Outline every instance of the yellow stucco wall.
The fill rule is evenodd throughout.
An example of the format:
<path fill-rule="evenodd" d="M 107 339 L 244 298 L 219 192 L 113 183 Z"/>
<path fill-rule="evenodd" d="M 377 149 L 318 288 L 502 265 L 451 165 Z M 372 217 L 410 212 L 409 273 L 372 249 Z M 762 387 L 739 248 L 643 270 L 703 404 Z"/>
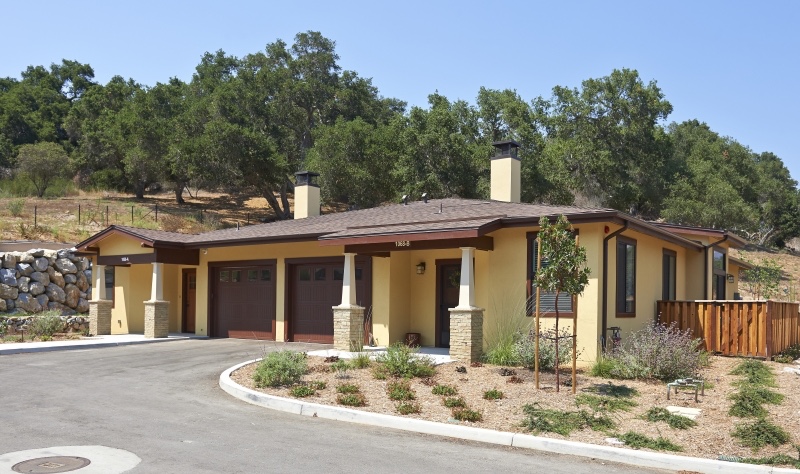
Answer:
<path fill-rule="evenodd" d="M 107 237 L 101 240 L 98 245 L 102 250 L 100 255 L 121 255 L 144 254 L 153 253 L 153 248 L 142 247 L 140 241 L 129 236 L 115 234 Z"/>
<path fill-rule="evenodd" d="M 509 157 L 491 160 L 490 169 L 491 176 L 490 191 L 490 197 L 494 200 L 509 202 L 520 202 L 521 192 L 521 164 L 519 160 Z"/>
<path fill-rule="evenodd" d="M 115 267 L 115 302 L 112 311 L 112 334 L 144 333 L 144 301 L 150 299 L 152 269 L 152 265 L 132 265 L 128 267 L 122 266 Z"/>

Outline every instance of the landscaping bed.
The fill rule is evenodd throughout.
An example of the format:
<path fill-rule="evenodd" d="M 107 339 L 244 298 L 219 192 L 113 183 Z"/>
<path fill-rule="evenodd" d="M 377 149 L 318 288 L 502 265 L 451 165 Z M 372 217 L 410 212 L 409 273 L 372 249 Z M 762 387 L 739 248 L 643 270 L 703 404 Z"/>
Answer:
<path fill-rule="evenodd" d="M 535 389 L 533 372 L 524 368 L 488 365 L 473 366 L 451 363 L 435 367 L 432 375 L 405 379 L 392 377 L 376 378 L 376 362 L 365 368 L 342 368 L 342 363 L 309 356 L 306 360 L 309 372 L 301 377 L 301 383 L 290 386 L 257 388 L 254 379 L 257 363 L 244 366 L 232 374 L 233 380 L 246 387 L 273 395 L 295 399 L 300 393 L 307 402 L 340 406 L 343 395 L 336 390 L 341 385 L 354 385 L 366 405 L 354 409 L 446 423 L 453 423 L 508 432 L 532 433 L 521 424 L 527 419 L 524 408 L 527 404 L 538 410 L 552 410 L 556 413 L 585 411 L 593 421 L 604 416 L 614 425 L 575 429 L 567 436 L 551 432 L 533 431 L 536 435 L 604 445 L 614 445 L 607 439 L 633 432 L 654 439 L 661 437 L 681 448 L 678 454 L 715 459 L 721 457 L 761 458 L 780 454 L 798 460 L 798 451 L 792 444 L 800 442 L 800 375 L 783 372 L 783 368 L 798 365 L 764 362 L 775 376 L 775 386 L 769 389 L 784 396 L 779 404 L 763 403 L 767 419 L 788 433 L 791 439 L 778 447 L 767 445 L 754 451 L 732 435 L 736 425 L 753 423 L 755 419 L 734 417 L 728 413 L 734 402 L 729 398 L 739 391 L 741 376 L 730 374 L 743 359 L 712 356 L 700 375 L 709 383 L 699 401 L 695 403 L 693 391 L 683 389 L 668 401 L 665 381 L 611 380 L 579 373 L 576 396 L 571 393 L 571 387 L 562 386 L 560 392 L 555 392 L 555 376 L 552 371 L 541 373 L 540 390 Z M 641 417 L 654 407 L 668 406 L 699 408 L 703 411 L 696 419 L 697 425 L 686 429 L 671 428 L 665 421 L 648 422 Z M 460 404 L 459 397 L 472 415 L 479 414 L 481 421 L 459 421 L 454 418 L 456 411 L 443 405 L 446 398 L 449 405 Z M 636 405 L 614 411 L 604 408 L 609 399 L 630 401 Z M 496 398 L 502 391 L 502 399 L 485 399 L 488 390 Z M 452 395 L 432 393 L 438 385 L 437 393 L 455 390 Z M 562 373 L 561 381 L 570 379 L 569 373 Z M 632 405 L 626 402 L 615 403 L 615 405 Z M 400 400 L 392 400 L 389 392 Z M 352 396 L 344 401 L 353 402 Z"/>

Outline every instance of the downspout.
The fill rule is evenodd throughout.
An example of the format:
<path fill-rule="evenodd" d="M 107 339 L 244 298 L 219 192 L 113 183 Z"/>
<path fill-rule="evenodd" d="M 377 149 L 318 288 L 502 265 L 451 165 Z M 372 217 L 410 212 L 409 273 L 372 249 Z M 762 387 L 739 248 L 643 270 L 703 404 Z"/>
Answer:
<path fill-rule="evenodd" d="M 724 242 L 728 239 L 729 235 L 725 235 L 721 240 L 703 246 L 704 248 L 704 299 L 708 301 L 708 291 L 709 275 L 708 250 L 712 247 Z"/>
<path fill-rule="evenodd" d="M 602 302 L 602 319 L 600 341 L 601 339 L 603 349 L 605 349 L 605 337 L 607 330 L 607 326 L 608 310 L 607 306 L 608 296 L 608 244 L 609 240 L 617 236 L 628 229 L 629 222 L 626 220 L 621 228 L 603 238 L 603 279 Z"/>

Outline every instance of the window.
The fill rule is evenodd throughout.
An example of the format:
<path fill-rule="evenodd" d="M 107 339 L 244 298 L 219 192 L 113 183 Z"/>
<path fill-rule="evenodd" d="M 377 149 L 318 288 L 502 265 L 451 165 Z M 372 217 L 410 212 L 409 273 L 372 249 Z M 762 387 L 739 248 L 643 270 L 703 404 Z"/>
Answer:
<path fill-rule="evenodd" d="M 230 272 L 226 270 L 224 271 L 220 271 L 219 274 L 219 281 L 222 282 L 228 282 L 229 280 Z"/>
<path fill-rule="evenodd" d="M 636 242 L 630 239 L 617 237 L 617 246 L 616 300 L 617 316 L 635 316 L 636 306 L 635 307 L 636 289 Z"/>
<path fill-rule="evenodd" d="M 326 279 L 326 268 L 316 268 L 314 272 L 314 280 L 317 281 L 325 281 Z"/>
<path fill-rule="evenodd" d="M 248 270 L 248 282 L 254 282 L 258 281 L 258 270 Z"/>
<path fill-rule="evenodd" d="M 311 281 L 311 270 L 308 268 L 300 268 L 299 273 L 299 280 L 302 281 Z"/>
<path fill-rule="evenodd" d="M 674 301 L 676 298 L 676 252 L 671 250 L 663 249 L 662 266 L 662 300 L 669 301 Z"/>
<path fill-rule="evenodd" d="M 114 307 L 115 295 L 114 296 L 115 276 L 115 266 L 106 266 L 104 271 L 105 275 L 105 300 L 112 300 L 112 307 Z"/>
<path fill-rule="evenodd" d="M 261 272 L 261 280 L 264 281 L 271 281 L 271 270 L 269 269 L 262 269 Z"/>
<path fill-rule="evenodd" d="M 241 281 L 241 271 L 239 270 L 235 270 L 231 271 L 231 282 L 232 282 L 236 283 Z"/>
<path fill-rule="evenodd" d="M 712 297 L 713 300 L 726 300 L 726 254 L 720 250 L 714 249 L 713 255 Z"/>
<path fill-rule="evenodd" d="M 536 286 L 534 282 L 537 268 L 538 252 L 537 232 L 532 232 L 528 234 L 528 251 L 527 249 L 528 266 L 527 277 L 528 315 L 531 316 L 535 314 L 535 298 Z M 555 315 L 556 296 L 555 292 L 548 292 L 540 292 L 541 315 Z M 574 313 L 575 301 L 571 295 L 561 293 L 558 299 L 558 309 L 560 315 L 570 316 Z M 548 263 L 544 258 L 541 263 L 542 268 L 546 267 Z"/>

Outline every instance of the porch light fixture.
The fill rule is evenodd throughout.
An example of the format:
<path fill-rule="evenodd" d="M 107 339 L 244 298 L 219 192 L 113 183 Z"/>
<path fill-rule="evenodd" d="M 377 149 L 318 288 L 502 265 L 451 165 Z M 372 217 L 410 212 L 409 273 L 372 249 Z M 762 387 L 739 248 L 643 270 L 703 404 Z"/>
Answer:
<path fill-rule="evenodd" d="M 416 273 L 419 275 L 421 275 L 425 273 L 426 266 L 425 262 L 420 262 L 420 263 L 416 265 Z"/>
<path fill-rule="evenodd" d="M 730 283 L 734 283 L 734 275 L 730 274 L 727 274 L 727 282 Z"/>
<path fill-rule="evenodd" d="M 202 248 L 201 250 L 204 255 L 207 255 L 208 253 L 208 249 L 206 248 Z"/>

